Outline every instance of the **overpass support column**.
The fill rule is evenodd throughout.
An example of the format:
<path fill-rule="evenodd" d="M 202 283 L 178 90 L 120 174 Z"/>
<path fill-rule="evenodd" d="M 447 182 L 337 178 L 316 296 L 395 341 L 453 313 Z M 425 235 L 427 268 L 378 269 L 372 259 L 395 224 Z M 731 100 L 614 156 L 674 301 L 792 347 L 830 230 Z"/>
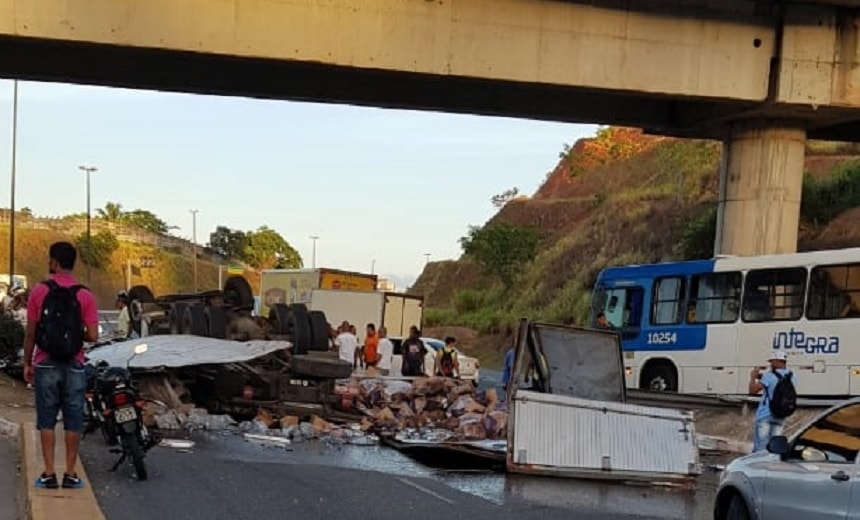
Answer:
<path fill-rule="evenodd" d="M 730 138 L 724 142 L 719 184 L 719 199 L 715 248 L 715 254 L 743 256 L 796 252 L 803 176 L 806 133 L 801 127 L 778 122 L 766 124 L 747 124 L 733 128 Z"/>

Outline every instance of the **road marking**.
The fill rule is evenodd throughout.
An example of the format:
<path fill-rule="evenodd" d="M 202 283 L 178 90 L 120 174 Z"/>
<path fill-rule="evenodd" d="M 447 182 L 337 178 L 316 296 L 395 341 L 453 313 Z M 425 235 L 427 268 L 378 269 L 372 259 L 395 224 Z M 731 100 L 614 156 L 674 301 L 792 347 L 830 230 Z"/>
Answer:
<path fill-rule="evenodd" d="M 425 487 L 413 482 L 406 479 L 397 477 L 397 480 L 418 490 L 436 498 L 449 504 L 454 504 L 456 503 L 452 500 Z"/>

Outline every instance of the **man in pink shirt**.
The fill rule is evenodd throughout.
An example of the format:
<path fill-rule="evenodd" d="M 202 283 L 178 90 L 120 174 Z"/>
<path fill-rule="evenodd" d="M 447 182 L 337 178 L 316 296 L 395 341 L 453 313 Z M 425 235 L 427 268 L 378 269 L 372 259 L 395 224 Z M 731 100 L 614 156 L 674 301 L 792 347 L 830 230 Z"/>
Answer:
<path fill-rule="evenodd" d="M 75 470 L 79 445 L 83 428 L 86 379 L 84 371 L 85 355 L 83 348 L 83 341 L 95 342 L 98 338 L 98 316 L 97 307 L 93 294 L 87 289 L 79 286 L 72 272 L 77 258 L 77 253 L 73 245 L 67 242 L 58 242 L 51 246 L 49 252 L 49 265 L 50 279 L 35 286 L 32 290 L 28 301 L 27 312 L 28 321 L 24 346 L 24 374 L 28 383 L 34 384 L 36 401 L 37 423 L 40 434 L 45 470 L 35 483 L 39 487 L 54 489 L 60 487 L 55 470 L 55 429 L 58 412 L 62 409 L 64 425 L 66 450 L 66 469 L 62 482 L 63 488 L 79 488 L 84 485 Z M 71 288 L 74 299 L 70 297 L 65 301 L 78 302 L 74 309 L 80 313 L 80 320 L 75 316 L 72 322 L 79 323 L 83 330 L 57 331 L 57 322 L 45 315 L 43 305 L 52 289 L 50 285 L 61 288 Z M 68 359 L 55 359 L 47 351 L 56 352 L 56 347 L 36 344 L 37 338 L 58 337 L 73 338 L 74 343 Z M 47 327 L 53 327 L 49 333 L 44 332 Z M 51 299 L 57 300 L 55 291 Z"/>

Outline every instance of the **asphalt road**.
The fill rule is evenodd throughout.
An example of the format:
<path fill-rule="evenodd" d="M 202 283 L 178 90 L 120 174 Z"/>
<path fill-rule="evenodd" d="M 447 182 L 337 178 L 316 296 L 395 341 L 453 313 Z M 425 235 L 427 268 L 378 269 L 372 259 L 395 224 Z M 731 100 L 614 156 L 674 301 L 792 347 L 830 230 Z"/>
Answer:
<path fill-rule="evenodd" d="M 327 518 L 351 520 L 380 519 L 440 520 L 454 514 L 475 520 L 530 519 L 581 519 L 586 520 L 709 519 L 710 503 L 706 493 L 700 496 L 685 492 L 555 479 L 522 478 L 482 472 L 447 472 L 424 467 L 392 450 L 381 447 L 331 446 L 321 442 L 297 444 L 288 449 L 260 446 L 234 436 L 197 435 L 195 448 L 188 453 L 166 448 L 154 448 L 147 460 L 151 478 L 143 483 L 133 479 L 127 465 L 114 474 L 107 471 L 114 457 L 95 436 L 86 440 L 81 453 L 96 494 L 108 520 L 149 520 L 159 518 L 190 520 L 257 520 L 275 515 L 300 520 Z"/>

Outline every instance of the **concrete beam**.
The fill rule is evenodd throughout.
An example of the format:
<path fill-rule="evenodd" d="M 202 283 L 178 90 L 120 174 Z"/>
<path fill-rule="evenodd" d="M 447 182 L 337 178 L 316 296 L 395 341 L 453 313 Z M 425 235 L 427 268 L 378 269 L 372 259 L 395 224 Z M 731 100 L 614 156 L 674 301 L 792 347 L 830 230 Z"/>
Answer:
<path fill-rule="evenodd" d="M 251 59 L 266 59 L 362 69 L 493 80 L 660 95 L 763 101 L 767 95 L 769 67 L 774 48 L 775 32 L 769 15 L 760 15 L 749 1 L 725 0 L 679 18 L 551 0 L 291 0 L 37 0 L 0 0 L 0 36 L 191 52 Z M 726 19 L 707 19 L 715 10 L 723 13 Z"/>

